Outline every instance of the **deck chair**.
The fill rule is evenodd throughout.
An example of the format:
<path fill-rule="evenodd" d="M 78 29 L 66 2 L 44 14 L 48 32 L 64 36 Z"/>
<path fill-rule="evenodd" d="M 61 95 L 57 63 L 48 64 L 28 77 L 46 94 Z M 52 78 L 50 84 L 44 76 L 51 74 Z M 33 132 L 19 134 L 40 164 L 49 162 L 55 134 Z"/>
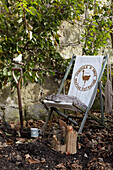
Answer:
<path fill-rule="evenodd" d="M 48 110 L 48 114 L 45 123 L 43 127 L 43 133 L 45 130 L 48 122 L 53 111 L 54 111 L 65 118 L 66 118 L 74 124 L 77 125 L 77 122 L 66 114 L 61 111 L 62 109 L 65 110 L 69 110 L 77 112 L 84 112 L 82 122 L 79 128 L 79 129 L 78 133 L 82 133 L 83 128 L 89 113 L 91 107 L 94 101 L 97 91 L 98 86 L 99 84 L 100 93 L 101 113 L 102 119 L 102 123 L 104 123 L 103 106 L 102 94 L 100 81 L 104 71 L 106 65 L 107 59 L 108 56 L 77 56 L 73 55 L 71 60 L 64 77 L 62 81 L 61 85 L 57 94 L 54 94 L 46 97 L 43 101 L 43 103 Z M 68 93 L 68 95 L 62 94 L 61 93 L 66 79 L 73 64 L 73 63 L 75 59 L 75 65 L 74 63 L 70 87 Z M 95 120 L 98 118 L 94 118 Z"/>

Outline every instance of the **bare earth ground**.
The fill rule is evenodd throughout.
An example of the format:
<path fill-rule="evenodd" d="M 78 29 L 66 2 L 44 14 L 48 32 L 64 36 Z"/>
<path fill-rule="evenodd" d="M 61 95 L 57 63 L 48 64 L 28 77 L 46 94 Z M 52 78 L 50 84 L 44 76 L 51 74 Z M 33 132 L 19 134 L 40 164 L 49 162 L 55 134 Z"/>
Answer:
<path fill-rule="evenodd" d="M 100 126 L 96 122 L 92 120 L 88 120 L 85 126 L 83 133 L 78 137 L 77 146 L 77 153 L 73 155 L 62 154 L 51 147 L 52 128 L 58 123 L 57 118 L 50 121 L 47 128 L 49 133 L 45 134 L 45 135 L 38 138 L 21 138 L 19 132 L 19 122 L 4 122 L 0 121 L 0 170 L 33 170 L 37 169 L 42 170 L 54 170 L 59 169 L 66 170 L 64 169 L 77 170 L 98 170 L 96 169 L 103 170 L 112 170 L 113 168 L 113 115 L 108 115 L 106 119 L 106 124 L 112 129 L 108 130 Z M 37 121 L 29 120 L 28 124 L 30 128 L 31 127 L 36 127 L 41 128 L 44 122 L 40 120 Z"/>

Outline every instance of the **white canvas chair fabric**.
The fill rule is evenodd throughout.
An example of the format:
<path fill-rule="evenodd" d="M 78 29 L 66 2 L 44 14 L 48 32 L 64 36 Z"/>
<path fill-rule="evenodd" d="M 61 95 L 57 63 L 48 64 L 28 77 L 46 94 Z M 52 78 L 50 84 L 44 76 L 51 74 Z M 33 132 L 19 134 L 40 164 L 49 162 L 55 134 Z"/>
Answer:
<path fill-rule="evenodd" d="M 70 88 L 68 94 L 68 95 L 72 95 L 76 96 L 79 100 L 87 106 L 88 106 L 90 100 L 97 81 L 100 73 L 103 60 L 103 56 L 77 56 L 76 59 L 73 71 L 71 83 Z"/>
<path fill-rule="evenodd" d="M 84 109 L 86 109 L 90 101 L 96 84 L 98 79 L 99 73 L 100 73 L 103 60 L 103 56 L 77 56 L 75 62 L 74 68 L 73 70 L 71 82 L 69 90 L 68 95 L 53 95 L 46 97 L 46 101 L 45 99 L 44 102 L 47 106 L 48 107 L 57 107 L 63 109 L 67 109 L 75 111 L 77 111 L 77 108 L 73 106 L 74 98 L 76 99 L 77 103 L 81 105 Z"/>

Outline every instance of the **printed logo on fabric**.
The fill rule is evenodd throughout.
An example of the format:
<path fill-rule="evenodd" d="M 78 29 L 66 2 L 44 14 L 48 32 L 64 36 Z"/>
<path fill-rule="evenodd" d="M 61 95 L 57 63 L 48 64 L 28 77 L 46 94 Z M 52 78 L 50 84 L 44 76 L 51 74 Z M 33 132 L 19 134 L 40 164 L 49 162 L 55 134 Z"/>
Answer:
<path fill-rule="evenodd" d="M 77 89 L 81 91 L 87 91 L 92 88 L 95 84 L 97 79 L 97 73 L 95 68 L 91 65 L 83 65 L 83 66 L 79 68 L 75 74 L 74 79 L 74 84 Z"/>

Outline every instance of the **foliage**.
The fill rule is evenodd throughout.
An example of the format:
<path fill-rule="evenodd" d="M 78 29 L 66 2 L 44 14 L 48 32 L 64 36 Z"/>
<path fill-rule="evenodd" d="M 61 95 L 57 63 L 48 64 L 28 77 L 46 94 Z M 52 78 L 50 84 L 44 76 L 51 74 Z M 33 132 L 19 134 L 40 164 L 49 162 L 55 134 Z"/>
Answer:
<path fill-rule="evenodd" d="M 87 15 L 84 22 L 84 28 L 85 32 L 86 33 L 82 34 L 83 39 L 80 41 L 84 41 L 83 54 L 97 55 L 98 53 L 98 49 L 99 51 L 101 47 L 105 47 L 105 46 L 110 38 L 113 42 L 113 40 L 111 36 L 113 31 L 112 26 L 112 22 L 113 8 L 113 4 L 110 4 L 110 1 L 108 0 L 106 4 L 102 1 L 98 1 L 92 0 L 90 2 L 86 0 L 87 7 L 86 10 Z M 88 13 L 89 11 L 89 15 Z"/>
<path fill-rule="evenodd" d="M 112 34 L 112 4 L 108 5 L 104 4 L 103 1 L 89 0 L 66 0 L 21 0 L 17 1 L 13 0 L 1 0 L 0 25 L 0 88 L 4 85 L 13 80 L 11 72 L 12 67 L 14 67 L 14 63 L 13 59 L 20 54 L 22 54 L 24 66 L 22 65 L 24 72 L 24 82 L 28 79 L 33 82 L 34 81 L 38 81 L 43 78 L 43 74 L 54 74 L 53 71 L 57 69 L 58 72 L 63 70 L 63 73 L 66 68 L 69 61 L 68 60 L 64 60 L 56 50 L 56 47 L 59 43 L 59 36 L 57 32 L 62 20 L 80 21 L 86 16 L 83 23 L 84 31 L 82 37 L 81 42 L 83 42 L 83 54 L 93 55 L 97 55 L 99 49 L 105 46 L 108 40 Z"/>
<path fill-rule="evenodd" d="M 69 1 L 61 0 L 52 1 L 50 0 L 21 0 L 17 1 L 11 0 L 3 0 L 1 4 L 2 6 L 2 10 L 0 16 L 0 87 L 2 87 L 4 82 L 5 86 L 8 81 L 12 81 L 11 69 L 14 65 L 13 58 L 17 57 L 20 54 L 22 54 L 24 66 L 24 75 L 25 81 L 28 77 L 32 81 L 36 81 L 40 80 L 40 77 L 47 73 L 47 69 L 41 69 L 46 67 L 45 62 L 50 66 L 49 73 L 53 73 L 53 69 L 57 66 L 57 70 L 65 69 L 65 65 L 66 65 L 68 61 L 65 61 L 55 49 L 59 42 L 59 37 L 57 33 L 58 28 L 60 25 L 62 20 L 70 19 L 74 18 L 83 12 L 82 7 L 82 2 L 78 2 L 77 0 L 67 0 Z M 32 71 L 35 67 L 37 63 L 38 73 Z M 75 14 L 73 12 L 77 8 L 78 9 Z M 5 82 L 3 81 L 5 77 Z"/>

